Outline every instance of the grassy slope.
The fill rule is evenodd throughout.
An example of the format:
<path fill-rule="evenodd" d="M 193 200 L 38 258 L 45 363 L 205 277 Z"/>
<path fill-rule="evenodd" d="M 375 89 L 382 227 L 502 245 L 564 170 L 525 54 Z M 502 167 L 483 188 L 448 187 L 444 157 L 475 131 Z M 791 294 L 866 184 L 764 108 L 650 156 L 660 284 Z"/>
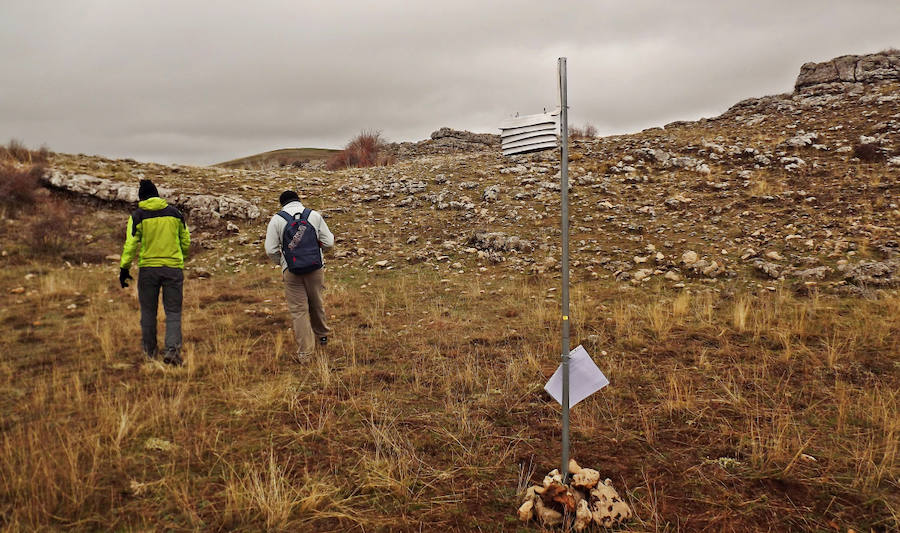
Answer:
<path fill-rule="evenodd" d="M 522 475 L 535 481 L 558 463 L 558 408 L 541 389 L 557 362 L 558 271 L 520 268 L 513 254 L 498 265 L 442 242 L 465 239 L 479 225 L 532 238 L 551 247 L 529 255 L 540 265 L 557 238 L 554 200 L 524 199 L 486 208 L 477 226 L 458 210 L 434 210 L 420 195 L 412 207 L 395 207 L 404 194 L 368 200 L 391 175 L 424 180 L 432 193 L 441 173 L 457 193 L 475 196 L 487 185 L 517 186 L 522 177 L 498 172 L 510 164 L 492 153 L 402 163 L 390 168 L 338 172 L 250 171 L 140 165 L 143 173 L 179 190 L 241 194 L 271 213 L 279 190 L 296 183 L 309 205 L 326 211 L 340 241 L 329 265 L 327 307 L 336 331 L 328 350 L 303 367 L 289 361 L 288 321 L 278 274 L 265 264 L 260 250 L 264 221 L 241 223 L 238 235 L 195 229 L 196 251 L 188 266 L 211 269 L 213 278 L 186 282 L 186 368 L 174 370 L 141 361 L 135 289 L 118 289 L 115 265 L 100 258 L 118 252 L 126 213 L 85 206 L 73 207 L 77 239 L 61 255 L 71 263 L 35 255 L 23 241 L 36 214 L 2 220 L 0 287 L 0 407 L 4 412 L 0 450 L 0 521 L 6 528 L 273 530 L 512 530 Z M 573 191 L 573 340 L 584 343 L 613 384 L 573 409 L 573 457 L 610 478 L 636 511 L 636 530 L 889 530 L 900 525 L 898 478 L 900 299 L 896 290 L 869 290 L 864 298 L 784 280 L 766 280 L 734 258 L 758 228 L 776 236 L 767 246 L 789 256 L 819 256 L 824 263 L 880 257 L 872 245 L 896 234 L 890 196 L 899 187 L 897 171 L 807 149 L 798 153 L 816 167 L 793 175 L 776 168 L 754 171 L 753 185 L 723 194 L 705 183 L 728 176 L 736 163 L 710 160 L 713 176 L 646 168 L 639 184 L 612 179 L 606 191 L 580 184 Z M 773 117 L 764 129 L 712 122 L 580 144 L 573 148 L 573 175 L 600 174 L 636 145 L 676 145 L 695 155 L 705 138 L 771 147 L 793 133 L 790 122 L 825 133 L 825 143 L 854 138 L 898 109 L 849 108 L 798 117 Z M 689 279 L 683 290 L 657 276 L 641 284 L 616 282 L 596 259 L 638 256 L 649 242 L 675 258 L 688 248 L 727 262 L 737 275 L 720 280 Z M 59 155 L 53 165 L 116 179 L 129 179 L 131 163 Z M 631 210 L 681 192 L 695 199 L 692 205 L 651 218 Z M 816 193 L 820 204 L 764 199 L 766 195 L 803 187 Z M 816 241 L 813 248 L 782 236 L 797 230 Z M 625 206 L 611 213 L 596 206 L 601 199 Z M 463 180 L 478 182 L 475 192 L 456 188 Z M 390 260 L 390 270 L 374 266 L 381 259 Z"/>
<path fill-rule="evenodd" d="M 212 165 L 211 166 L 227 168 L 264 168 L 268 167 L 289 165 L 296 161 L 308 161 L 313 160 L 326 159 L 338 151 L 333 149 L 311 148 L 285 148 L 239 158 Z"/>

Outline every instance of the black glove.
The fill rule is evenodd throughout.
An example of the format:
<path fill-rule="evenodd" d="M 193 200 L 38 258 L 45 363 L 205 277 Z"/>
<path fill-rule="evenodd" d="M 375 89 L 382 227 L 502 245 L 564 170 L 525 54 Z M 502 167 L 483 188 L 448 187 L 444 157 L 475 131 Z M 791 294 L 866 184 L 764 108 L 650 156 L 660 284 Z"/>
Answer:
<path fill-rule="evenodd" d="M 129 269 L 125 268 L 120 268 L 119 280 L 122 288 L 128 287 L 127 280 L 134 278 L 130 274 Z"/>

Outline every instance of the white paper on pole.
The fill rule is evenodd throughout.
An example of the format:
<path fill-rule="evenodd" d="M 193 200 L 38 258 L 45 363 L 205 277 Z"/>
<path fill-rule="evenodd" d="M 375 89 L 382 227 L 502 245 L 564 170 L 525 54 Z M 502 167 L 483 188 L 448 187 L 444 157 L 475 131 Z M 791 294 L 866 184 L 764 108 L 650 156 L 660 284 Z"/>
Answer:
<path fill-rule="evenodd" d="M 569 353 L 569 392 L 570 408 L 600 389 L 608 385 L 609 381 L 596 365 L 584 348 L 580 345 Z M 562 404 L 562 379 L 563 369 L 561 363 L 544 388 L 556 401 Z"/>

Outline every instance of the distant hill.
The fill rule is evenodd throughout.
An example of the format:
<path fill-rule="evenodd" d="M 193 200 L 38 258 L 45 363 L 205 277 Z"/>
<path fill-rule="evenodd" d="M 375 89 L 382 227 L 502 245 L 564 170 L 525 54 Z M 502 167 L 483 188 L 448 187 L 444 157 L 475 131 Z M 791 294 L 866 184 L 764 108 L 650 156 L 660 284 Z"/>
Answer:
<path fill-rule="evenodd" d="M 335 149 L 311 148 L 286 148 L 261 153 L 210 165 L 216 167 L 252 169 L 287 166 L 297 163 L 301 164 L 329 158 L 333 154 L 340 151 Z"/>

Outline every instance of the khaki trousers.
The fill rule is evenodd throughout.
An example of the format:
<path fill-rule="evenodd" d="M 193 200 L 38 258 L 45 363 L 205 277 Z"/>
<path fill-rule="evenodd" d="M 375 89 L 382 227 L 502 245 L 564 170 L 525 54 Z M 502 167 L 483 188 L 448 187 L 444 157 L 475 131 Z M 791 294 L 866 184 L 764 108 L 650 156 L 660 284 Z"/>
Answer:
<path fill-rule="evenodd" d="M 324 269 L 319 269 L 310 273 L 298 275 L 287 270 L 283 271 L 283 276 L 287 304 L 292 317 L 294 335 L 298 346 L 297 355 L 302 356 L 311 355 L 315 348 L 315 342 L 317 338 L 326 336 L 331 331 L 327 324 L 323 301 L 324 283 Z"/>

